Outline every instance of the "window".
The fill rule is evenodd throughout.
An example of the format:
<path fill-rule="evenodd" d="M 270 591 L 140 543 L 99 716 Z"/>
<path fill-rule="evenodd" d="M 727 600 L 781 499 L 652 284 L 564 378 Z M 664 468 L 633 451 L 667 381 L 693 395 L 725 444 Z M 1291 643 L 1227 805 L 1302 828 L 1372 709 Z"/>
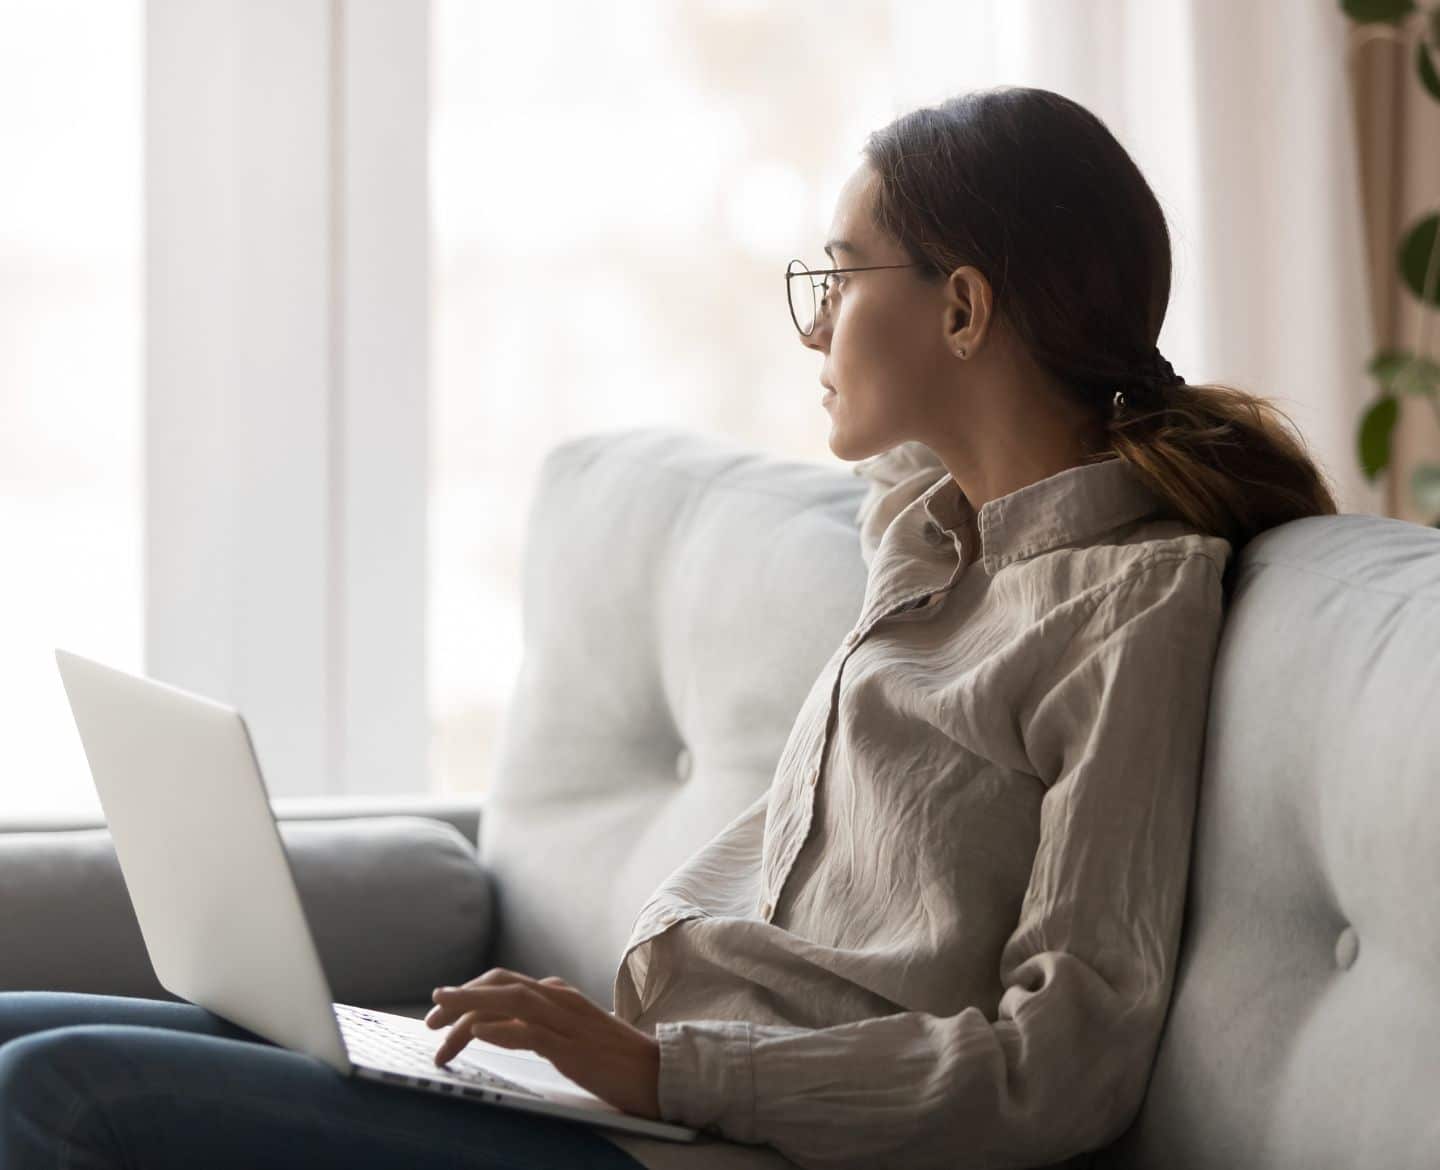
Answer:
<path fill-rule="evenodd" d="M 250 723 L 271 795 L 483 791 L 519 664 L 523 526 L 544 454 L 574 435 L 651 424 L 707 431 L 783 456 L 833 465 L 816 357 L 796 341 L 780 277 L 795 255 L 817 261 L 840 185 L 856 164 L 865 134 L 908 106 L 986 80 L 944 52 L 926 81 L 913 44 L 933 41 L 934 20 L 903 19 L 897 6 L 716 0 L 538 1 L 506 9 L 449 0 L 428 4 L 204 8 L 23 0 L 0 13 L 0 120 L 9 157 L 0 203 L 0 509 L 6 548 L 0 689 L 7 731 L 0 753 L 0 813 L 97 809 L 94 788 L 52 656 L 56 645 L 239 706 Z M 814 21 L 825 21 L 825 60 L 847 68 L 814 68 Z M 143 169 L 153 228 L 144 238 Z M 425 252 L 427 156 L 430 251 Z"/>
<path fill-rule="evenodd" d="M 533 3 L 504 7 L 435 0 L 431 40 L 432 366 L 428 648 L 432 784 L 440 791 L 482 791 L 519 663 L 523 525 L 540 463 L 549 447 L 579 434 L 644 425 L 674 426 L 719 434 L 781 456 L 842 466 L 828 450 L 828 416 L 820 404 L 819 357 L 797 343 L 781 276 L 794 255 L 818 263 L 840 185 L 858 162 L 864 135 L 899 112 L 885 5 L 714 3 Z M 825 64 L 846 61 L 846 70 L 815 66 L 812 20 L 825 22 Z"/>
<path fill-rule="evenodd" d="M 134 671 L 141 667 L 143 635 L 141 408 L 141 6 L 136 0 L 104 4 L 19 0 L 0 8 L 0 127 L 5 179 L 0 185 L 0 530 L 5 568 L 0 580 L 0 722 L 0 815 L 97 809 L 99 803 L 54 659 L 57 645 Z"/>

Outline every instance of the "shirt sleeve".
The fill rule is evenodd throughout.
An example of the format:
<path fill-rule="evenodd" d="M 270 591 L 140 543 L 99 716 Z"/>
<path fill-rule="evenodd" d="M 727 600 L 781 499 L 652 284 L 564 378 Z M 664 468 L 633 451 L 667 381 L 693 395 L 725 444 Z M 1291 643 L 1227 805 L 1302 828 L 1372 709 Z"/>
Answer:
<path fill-rule="evenodd" d="M 1171 993 L 1181 925 L 1213 662 L 1224 612 L 1219 573 L 1209 556 L 1190 555 L 1151 561 L 1102 592 L 1017 713 L 1036 775 L 1045 784 L 1036 857 L 1017 925 L 1003 949 L 999 973 L 1004 990 L 993 1021 L 974 1005 L 950 1016 L 905 1012 L 818 1029 L 729 1021 L 662 1022 L 658 1026 L 661 1117 L 745 1142 L 770 1144 L 802 1167 L 984 1168 L 1047 1165 L 1109 1144 L 1131 1124 L 1143 1098 Z"/>

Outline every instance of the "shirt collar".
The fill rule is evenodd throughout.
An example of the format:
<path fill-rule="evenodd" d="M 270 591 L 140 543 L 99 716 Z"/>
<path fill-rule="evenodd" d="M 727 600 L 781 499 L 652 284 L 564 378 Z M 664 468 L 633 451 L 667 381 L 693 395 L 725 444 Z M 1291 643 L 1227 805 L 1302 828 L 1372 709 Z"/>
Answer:
<path fill-rule="evenodd" d="M 1002 567 L 1056 547 L 1083 542 L 1165 508 L 1165 500 L 1143 481 L 1131 463 L 1119 456 L 1070 468 L 983 503 L 978 514 L 981 554 L 986 572 L 992 575 Z M 968 525 L 975 509 L 948 471 L 919 497 L 924 511 L 941 529 L 953 535 Z"/>

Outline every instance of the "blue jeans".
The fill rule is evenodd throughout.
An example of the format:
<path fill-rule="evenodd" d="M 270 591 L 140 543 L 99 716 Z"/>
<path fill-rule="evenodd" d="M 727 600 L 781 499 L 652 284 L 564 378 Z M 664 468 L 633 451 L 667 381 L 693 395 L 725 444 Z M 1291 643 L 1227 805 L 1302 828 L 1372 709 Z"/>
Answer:
<path fill-rule="evenodd" d="M 10 1170 L 117 1168 L 243 1170 L 266 1168 L 426 1170 L 463 1167 L 479 1170 L 635 1170 L 641 1164 L 586 1125 L 342 1076 L 320 1061 L 275 1045 L 195 1005 L 145 999 L 42 991 L 0 992 L 0 1167 Z"/>

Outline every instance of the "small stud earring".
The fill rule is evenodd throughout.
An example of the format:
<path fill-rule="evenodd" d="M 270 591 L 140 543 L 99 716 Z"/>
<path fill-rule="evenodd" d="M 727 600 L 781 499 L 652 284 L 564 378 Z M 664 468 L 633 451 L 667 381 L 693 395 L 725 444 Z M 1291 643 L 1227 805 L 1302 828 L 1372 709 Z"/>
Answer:
<path fill-rule="evenodd" d="M 957 355 L 963 359 L 966 355 L 966 349 L 963 347 L 959 347 L 956 351 Z"/>

